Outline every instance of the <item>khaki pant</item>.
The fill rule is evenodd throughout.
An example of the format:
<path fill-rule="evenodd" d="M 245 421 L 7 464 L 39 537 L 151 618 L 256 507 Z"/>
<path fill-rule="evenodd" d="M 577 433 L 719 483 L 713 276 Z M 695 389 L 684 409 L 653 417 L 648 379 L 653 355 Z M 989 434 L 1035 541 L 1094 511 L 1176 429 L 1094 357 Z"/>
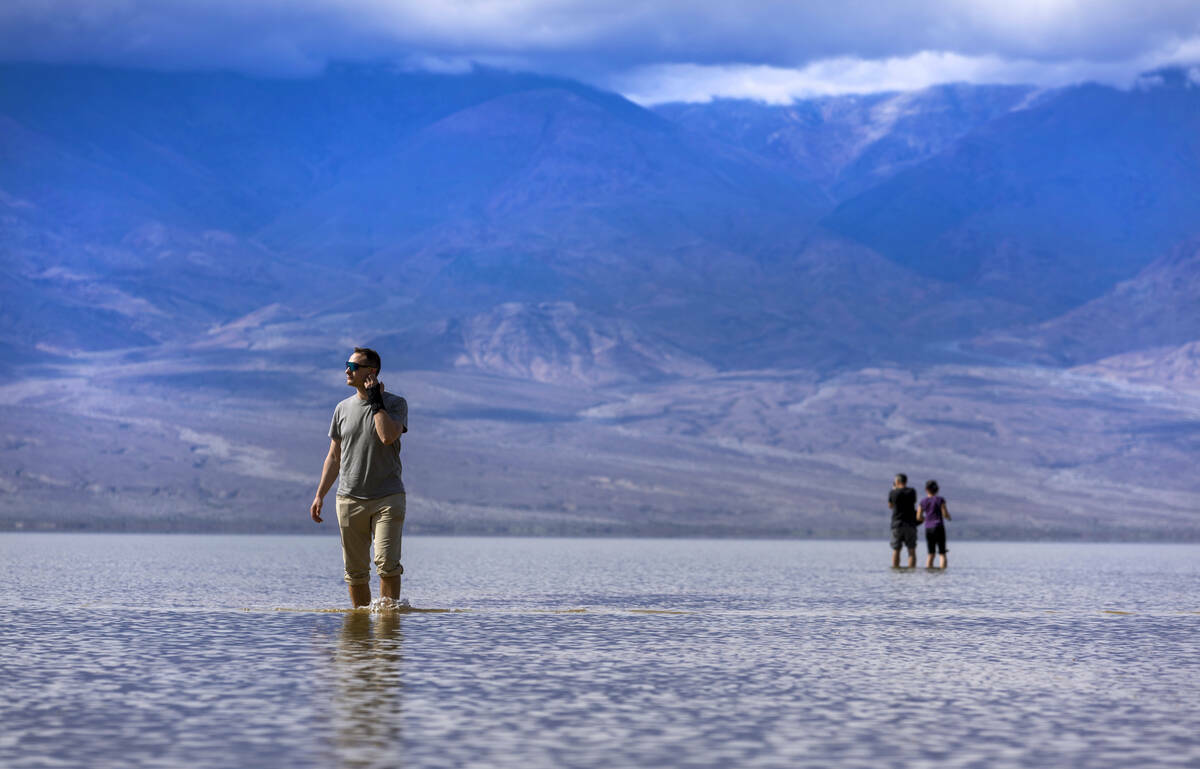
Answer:
<path fill-rule="evenodd" d="M 374 499 L 362 500 L 341 496 L 336 497 L 336 507 L 342 546 L 346 582 L 351 585 L 370 583 L 370 547 L 374 541 L 374 562 L 379 577 L 394 577 L 404 573 L 400 562 L 402 530 L 406 511 L 406 494 L 399 493 Z"/>

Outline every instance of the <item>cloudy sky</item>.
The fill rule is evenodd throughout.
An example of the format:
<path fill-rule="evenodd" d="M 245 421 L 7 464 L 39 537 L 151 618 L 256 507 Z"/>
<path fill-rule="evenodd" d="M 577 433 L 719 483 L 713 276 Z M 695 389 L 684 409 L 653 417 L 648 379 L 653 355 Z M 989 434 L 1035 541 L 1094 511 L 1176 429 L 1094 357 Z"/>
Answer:
<path fill-rule="evenodd" d="M 166 69 L 225 68 L 263 74 L 302 74 L 317 71 L 331 60 L 391 61 L 405 67 L 458 71 L 481 64 L 575 77 L 620 92 L 643 103 L 745 96 L 778 102 L 814 95 L 918 88 L 941 82 L 1062 84 L 1090 80 L 1129 86 L 1140 72 L 1169 64 L 1200 64 L 1200 0 L 740 0 L 736 2 L 701 0 L 114 0 L 4 0 L 0 5 L 0 60 L 83 62 Z"/>

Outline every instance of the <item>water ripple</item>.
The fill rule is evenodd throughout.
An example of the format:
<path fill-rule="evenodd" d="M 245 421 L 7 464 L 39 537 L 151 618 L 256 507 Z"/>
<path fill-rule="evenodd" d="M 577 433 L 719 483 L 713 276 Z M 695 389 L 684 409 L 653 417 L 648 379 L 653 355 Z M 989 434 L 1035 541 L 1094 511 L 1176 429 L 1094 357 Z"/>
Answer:
<path fill-rule="evenodd" d="M 1029 562 L 1006 573 L 1000 561 L 1021 562 L 1024 545 L 986 550 L 947 574 L 892 573 L 877 564 L 878 548 L 862 545 L 824 563 L 816 552 L 759 543 L 723 543 L 720 578 L 706 577 L 715 555 L 707 543 L 659 543 L 667 557 L 639 559 L 639 547 L 609 551 L 592 543 L 468 542 L 468 549 L 495 549 L 468 568 L 453 569 L 457 542 L 446 542 L 439 580 L 405 582 L 417 610 L 348 611 L 336 581 L 318 601 L 294 600 L 239 569 L 204 573 L 190 589 L 126 558 L 87 573 L 100 586 L 110 574 L 119 588 L 50 593 L 55 576 L 36 568 L 42 542 L 28 538 L 2 554 L 19 590 L 0 599 L 0 765 L 7 767 L 480 767 L 857 767 L 1198 766 L 1200 717 L 1196 550 L 1163 550 L 1151 568 L 1144 550 L 1102 550 L 1104 570 L 1093 580 L 1079 558 L 1095 551 L 1065 550 L 1056 563 Z M 77 560 L 105 560 L 126 544 L 109 538 L 98 556 L 85 540 L 53 540 L 55 552 L 78 546 Z M 210 563 L 241 558 L 216 541 L 185 543 Z M 519 579 L 506 578 L 513 551 L 544 556 Z M 605 580 L 578 568 L 598 566 L 607 551 L 623 564 Z M 168 584 L 161 600 L 139 603 L 148 582 Z M 794 555 L 811 565 L 805 572 L 788 565 Z M 305 584 L 300 572 L 280 581 Z"/>

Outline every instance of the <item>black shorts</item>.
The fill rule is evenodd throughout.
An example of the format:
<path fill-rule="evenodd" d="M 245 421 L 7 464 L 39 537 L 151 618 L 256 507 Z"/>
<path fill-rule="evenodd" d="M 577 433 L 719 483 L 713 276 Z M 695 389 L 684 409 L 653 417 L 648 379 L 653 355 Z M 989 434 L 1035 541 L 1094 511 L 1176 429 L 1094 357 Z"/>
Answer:
<path fill-rule="evenodd" d="M 938 552 L 945 555 L 948 551 L 946 544 L 946 534 L 944 525 L 939 524 L 933 528 L 926 528 L 926 538 L 928 554 L 932 555 Z"/>
<path fill-rule="evenodd" d="M 915 525 L 900 525 L 898 526 L 893 526 L 891 532 L 891 550 L 898 551 L 903 546 L 911 551 L 916 549 L 917 533 L 917 529 Z"/>

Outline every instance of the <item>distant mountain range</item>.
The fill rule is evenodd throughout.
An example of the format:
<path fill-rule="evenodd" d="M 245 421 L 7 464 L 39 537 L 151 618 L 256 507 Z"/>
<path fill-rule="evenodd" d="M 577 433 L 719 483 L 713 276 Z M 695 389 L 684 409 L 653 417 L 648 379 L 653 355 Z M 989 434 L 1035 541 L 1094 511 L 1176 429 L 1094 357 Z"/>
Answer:
<path fill-rule="evenodd" d="M 802 101 L 783 107 L 743 100 L 720 100 L 698 104 L 664 104 L 653 110 L 690 130 L 748 150 L 798 177 L 817 183 L 833 201 L 842 201 L 882 182 L 902 170 L 937 155 L 974 130 L 1013 111 L 1034 106 L 1045 93 L 1028 86 L 973 86 L 963 84 L 938 86 L 921 91 L 828 97 Z"/>
<path fill-rule="evenodd" d="M 1186 69 L 1157 71 L 1129 92 L 1090 84 L 1044 91 L 1022 86 L 945 85 L 916 92 L 818 98 L 781 106 L 729 100 L 646 108 L 575 81 L 482 69 L 458 76 L 410 72 L 379 66 L 334 66 L 318 77 L 277 79 L 222 73 L 161 73 L 88 67 L 0 64 L 0 375 L 0 405 L 22 407 L 33 361 L 50 361 L 64 381 L 97 383 L 105 364 L 126 373 L 73 403 L 97 403 L 150 381 L 188 383 L 176 397 L 194 400 L 198 414 L 263 396 L 264 371 L 301 372 L 288 397 L 318 397 L 316 373 L 356 342 L 390 351 L 393 371 L 420 370 L 587 391 L 601 403 L 623 388 L 678 393 L 677 384 L 756 372 L 857 381 L 856 372 L 943 366 L 1031 366 L 1188 391 L 1200 323 L 1200 88 Z M 23 443 L 0 469 L 24 466 L 32 449 Z M 864 431 L 865 405 L 844 428 Z M 1171 432 L 1170 453 L 1191 440 Z M 777 419 L 756 405 L 754 419 Z"/>
<path fill-rule="evenodd" d="M 4 65 L 0 93 L 5 309 L 1 333 L 8 360 L 37 344 L 58 349 L 101 349 L 176 340 L 276 301 L 307 311 L 386 299 L 405 308 L 385 311 L 384 323 L 409 328 L 440 322 L 461 324 L 511 302 L 568 302 L 653 344 L 670 344 L 716 368 L 861 362 L 907 339 L 916 355 L 979 333 L 998 335 L 1068 314 L 1128 281 L 1200 232 L 1200 92 L 1183 73 L 1164 72 L 1156 87 L 1126 92 L 1092 85 L 1042 92 L 1023 87 L 942 86 L 915 93 L 823 98 L 779 108 L 734 100 L 643 109 L 616 96 L 569 81 L 484 70 L 461 76 L 402 73 L 383 68 L 339 67 L 312 79 L 274 80 L 227 74 L 167 74 L 87 68 Z M 464 343 L 436 360 L 478 363 L 512 356 L 468 354 Z M 1161 331 L 1146 317 L 1139 332 L 1151 346 Z M 1162 342 L 1179 341 L 1170 322 Z"/>

